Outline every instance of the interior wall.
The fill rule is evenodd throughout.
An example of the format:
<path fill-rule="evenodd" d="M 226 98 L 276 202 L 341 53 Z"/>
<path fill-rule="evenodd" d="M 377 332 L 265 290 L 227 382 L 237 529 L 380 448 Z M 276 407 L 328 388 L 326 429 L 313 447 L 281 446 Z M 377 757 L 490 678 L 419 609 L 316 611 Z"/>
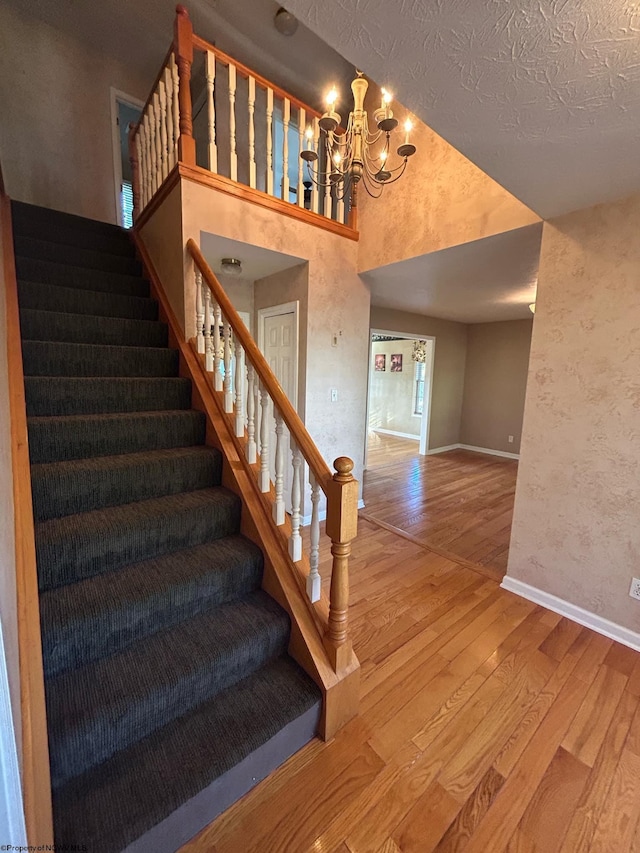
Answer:
<path fill-rule="evenodd" d="M 372 354 L 369 400 L 369 428 L 373 430 L 380 429 L 420 437 L 421 417 L 414 415 L 415 373 L 415 363 L 412 358 L 414 340 L 408 340 L 374 341 L 371 346 Z M 385 356 L 384 370 L 376 370 L 375 359 L 376 354 Z M 393 364 L 392 355 L 402 355 L 402 370 L 397 369 L 398 365 Z"/>
<path fill-rule="evenodd" d="M 460 443 L 460 430 L 467 345 L 467 328 L 465 324 L 447 321 L 416 314 L 371 306 L 370 327 L 387 331 L 435 337 L 434 364 L 429 437 L 429 450 Z"/>
<path fill-rule="evenodd" d="M 217 277 L 235 309 L 239 312 L 250 314 L 250 330 L 255 337 L 254 308 L 254 282 L 238 278 L 224 274 L 218 274 Z"/>
<path fill-rule="evenodd" d="M 360 232 L 359 269 L 365 271 L 406 259 L 517 228 L 540 221 L 539 217 L 422 122 L 411 115 L 414 126 L 409 140 L 417 146 L 416 154 L 409 160 L 405 175 L 396 183 L 385 186 L 382 200 L 373 199 L 361 190 L 358 197 L 358 227 Z M 371 86 L 366 103 L 374 110 L 380 105 L 379 90 Z M 394 113 L 401 127 L 408 112 L 401 104 L 393 104 Z M 394 152 L 391 165 L 398 160 Z"/>
<path fill-rule="evenodd" d="M 473 324 L 468 326 L 466 364 L 461 426 L 461 443 L 478 447 L 519 454 L 520 448 L 533 319 L 523 320 Z M 513 435 L 513 442 L 509 444 L 508 435 Z"/>
<path fill-rule="evenodd" d="M 254 338 L 258 341 L 258 310 L 292 302 L 298 302 L 298 352 L 299 356 L 298 369 L 298 398 L 296 408 L 301 418 L 305 421 L 306 403 L 308 302 L 309 278 L 308 264 L 304 263 L 256 280 L 254 288 Z"/>
<path fill-rule="evenodd" d="M 624 200 L 587 209 L 552 220 L 544 226 L 523 433 L 508 572 L 509 578 L 518 579 L 638 633 L 640 603 L 628 596 L 631 577 L 638 575 L 640 540 L 638 509 L 640 502 L 640 454 L 637 435 L 640 416 L 640 240 L 640 193 Z"/>
<path fill-rule="evenodd" d="M 18 754 L 21 755 L 21 726 L 17 607 L 13 489 L 10 412 L 7 403 L 9 397 L 8 384 L 6 300 L 2 238 L 0 232 L 0 400 L 4 401 L 0 408 L 0 517 L 3 521 L 0 525 L 0 622 L 2 629 L 11 703 Z"/>
<path fill-rule="evenodd" d="M 110 222 L 117 222 L 114 176 L 110 103 L 110 86 L 114 87 L 144 101 L 152 81 L 140 79 L 129 67 L 86 47 L 75 39 L 34 18 L 21 15 L 13 8 L 0 4 L 0 103 L 5 105 L 0 126 L 0 149 L 7 192 L 15 199 Z"/>

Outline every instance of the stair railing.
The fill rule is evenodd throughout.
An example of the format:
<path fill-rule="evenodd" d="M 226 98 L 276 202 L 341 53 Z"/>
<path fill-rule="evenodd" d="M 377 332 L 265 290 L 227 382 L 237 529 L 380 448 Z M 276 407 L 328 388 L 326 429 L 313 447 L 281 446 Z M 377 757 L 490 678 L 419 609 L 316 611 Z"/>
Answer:
<path fill-rule="evenodd" d="M 134 219 L 144 210 L 177 163 L 196 167 L 196 140 L 194 136 L 192 93 L 192 68 L 195 51 L 202 52 L 204 60 L 204 86 L 197 99 L 197 106 L 206 107 L 206 125 L 198 141 L 209 171 L 340 223 L 346 223 L 346 202 L 328 185 L 320 189 L 308 179 L 300 153 L 308 145 L 320 152 L 319 112 L 193 33 L 187 10 L 179 5 L 176 9 L 174 40 L 144 107 L 138 124 L 130 127 L 129 150 L 133 173 Z"/>
<path fill-rule="evenodd" d="M 351 660 L 351 642 L 347 633 L 349 581 L 348 569 L 352 542 L 357 533 L 358 483 L 352 475 L 353 461 L 346 457 L 336 458 L 332 473 L 258 347 L 193 239 L 188 240 L 187 249 L 194 262 L 196 289 L 196 337 L 193 344 L 202 361 L 213 390 L 219 397 L 236 437 L 243 447 L 247 461 L 254 471 L 260 491 L 270 499 L 274 524 L 287 531 L 288 553 L 294 564 L 308 563 L 303 558 L 302 521 L 301 507 L 304 491 L 304 462 L 308 465 L 311 507 L 310 540 L 306 589 L 311 602 L 320 601 L 322 582 L 319 566 L 321 492 L 326 497 L 326 534 L 331 540 L 332 567 L 329 596 L 329 612 L 324 644 L 335 671 L 339 672 L 347 668 Z M 289 430 L 292 475 L 289 528 L 284 491 L 286 454 L 284 426 Z M 272 422 L 275 427 L 275 479 L 272 487 L 270 472 L 270 441 Z"/>

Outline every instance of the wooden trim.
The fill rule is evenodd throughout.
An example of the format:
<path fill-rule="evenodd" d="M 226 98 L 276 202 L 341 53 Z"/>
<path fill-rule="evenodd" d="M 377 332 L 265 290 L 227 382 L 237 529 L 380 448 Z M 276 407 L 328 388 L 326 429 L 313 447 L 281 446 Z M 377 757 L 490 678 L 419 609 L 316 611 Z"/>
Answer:
<path fill-rule="evenodd" d="M 348 226 L 281 199 L 269 195 L 259 190 L 251 188 L 198 166 L 188 166 L 181 162 L 178 167 L 181 177 L 191 181 L 217 190 L 293 218 L 324 229 L 345 238 L 356 241 L 360 238 L 358 232 Z"/>
<path fill-rule="evenodd" d="M 139 230 L 151 218 L 180 180 L 179 168 L 177 164 L 171 171 L 160 187 L 156 191 L 152 198 L 134 222 L 134 230 Z"/>
<path fill-rule="evenodd" d="M 200 51 L 213 53 L 218 61 L 225 65 L 234 65 L 238 73 L 245 78 L 252 77 L 255 81 L 257 85 L 264 89 L 271 89 L 277 97 L 288 100 L 299 109 L 305 110 L 306 114 L 315 117 L 320 118 L 322 114 L 291 94 L 268 80 L 245 65 L 241 63 L 222 51 L 214 45 L 193 33 L 193 47 Z"/>
<path fill-rule="evenodd" d="M 243 502 L 242 533 L 257 543 L 265 555 L 265 572 L 263 586 L 289 613 L 293 625 L 289 652 L 324 692 L 323 712 L 320 729 L 321 736 L 328 740 L 358 712 L 360 664 L 353 654 L 349 668 L 338 675 L 334 672 L 322 641 L 322 633 L 326 624 L 326 598 L 318 608 L 308 601 L 298 569 L 290 560 L 282 532 L 275 527 L 265 497 L 259 492 L 255 474 L 248 462 L 226 414 L 205 373 L 203 361 L 184 339 L 181 329 L 166 296 L 150 255 L 139 236 L 135 234 L 134 239 L 151 283 L 152 293 L 159 303 L 161 318 L 169 324 L 170 344 L 180 351 L 181 374 L 191 379 L 193 391 L 192 405 L 205 413 L 207 420 L 207 443 L 218 447 L 224 455 L 223 484 L 237 493 Z"/>
<path fill-rule="evenodd" d="M 187 248 L 227 320 L 233 329 L 234 335 L 240 342 L 248 360 L 254 368 L 275 406 L 280 411 L 285 423 L 313 473 L 317 482 L 326 494 L 333 479 L 329 468 L 306 429 L 296 410 L 275 378 L 265 358 L 239 316 L 215 275 L 207 263 L 195 241 L 191 237 L 187 242 Z"/>
<path fill-rule="evenodd" d="M 11 422 L 11 443 L 16 561 L 16 579 L 22 727 L 22 779 L 25 820 L 29 845 L 52 845 L 53 831 L 48 743 L 42 653 L 29 453 L 18 300 L 10 200 L 3 192 L 0 201 L 6 308 L 9 401 Z"/>

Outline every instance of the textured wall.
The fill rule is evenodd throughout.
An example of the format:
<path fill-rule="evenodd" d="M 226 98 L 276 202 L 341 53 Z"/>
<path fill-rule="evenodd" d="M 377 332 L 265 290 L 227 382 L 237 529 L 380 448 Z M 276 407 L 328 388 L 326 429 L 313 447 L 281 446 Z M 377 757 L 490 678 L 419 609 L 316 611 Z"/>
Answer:
<path fill-rule="evenodd" d="M 0 494 L 0 586 L 0 619 L 5 646 L 4 651 L 6 659 L 18 752 L 21 752 L 21 733 L 20 688 L 17 620 L 13 488 L 10 411 L 7 404 L 8 396 L 6 320 L 6 306 L 2 238 L 0 233 L 0 401 Z"/>
<path fill-rule="evenodd" d="M 377 329 L 409 333 L 435 337 L 434 368 L 429 438 L 429 449 L 447 446 L 460 442 L 460 423 L 462 406 L 467 342 L 467 325 L 400 311 L 389 310 L 371 306 L 370 325 L 372 329 Z"/>
<path fill-rule="evenodd" d="M 126 66 L 88 49 L 78 41 L 35 19 L 21 16 L 6 6 L 0 5 L 0 102 L 5 106 L 0 124 L 0 145 L 7 192 L 16 199 L 106 221 L 116 222 L 116 213 L 110 108 L 110 85 L 144 101 L 151 81 L 138 79 Z"/>
<path fill-rule="evenodd" d="M 398 340 L 394 341 L 377 341 L 372 343 L 372 359 L 369 408 L 369 428 L 374 430 L 379 428 L 416 436 L 420 435 L 421 418 L 414 415 L 415 373 L 415 363 L 412 358 L 414 340 Z M 403 356 L 402 372 L 391 372 L 391 355 L 397 353 Z M 374 369 L 373 361 L 376 354 L 386 354 L 385 371 L 378 371 Z M 427 365 L 427 376 L 429 375 L 429 365 Z"/>
<path fill-rule="evenodd" d="M 540 271 L 508 574 L 635 631 L 640 629 L 640 604 L 627 596 L 631 578 L 638 575 L 640 559 L 640 450 L 638 426 L 640 422 L 640 195 L 561 217 L 544 226 Z"/>
<path fill-rule="evenodd" d="M 307 332 L 307 359 L 305 409 L 305 424 L 329 464 L 338 454 L 354 458 L 356 475 L 361 481 L 365 435 L 369 316 L 369 292 L 357 273 L 357 243 L 305 223 L 188 181 L 182 181 L 183 243 L 191 236 L 199 242 L 201 230 L 283 253 L 295 258 L 305 257 L 308 261 Z M 189 263 L 185 261 L 185 275 L 188 285 L 185 297 L 186 334 L 193 335 L 195 299 Z M 338 403 L 330 403 L 330 388 L 338 389 Z M 331 346 L 333 332 L 338 335 L 338 346 Z"/>
<path fill-rule="evenodd" d="M 372 199 L 364 191 L 359 194 L 358 226 L 360 233 L 359 269 L 364 271 L 538 222 L 538 217 L 441 138 L 421 122 L 417 122 L 411 137 L 418 149 L 401 180 L 385 188 L 381 199 Z M 398 116 L 404 115 L 404 108 L 398 108 Z"/>
<path fill-rule="evenodd" d="M 514 321 L 472 324 L 468 328 L 466 367 L 461 426 L 461 443 L 486 448 L 519 454 L 533 320 Z M 508 434 L 514 437 L 513 443 L 508 443 Z"/>

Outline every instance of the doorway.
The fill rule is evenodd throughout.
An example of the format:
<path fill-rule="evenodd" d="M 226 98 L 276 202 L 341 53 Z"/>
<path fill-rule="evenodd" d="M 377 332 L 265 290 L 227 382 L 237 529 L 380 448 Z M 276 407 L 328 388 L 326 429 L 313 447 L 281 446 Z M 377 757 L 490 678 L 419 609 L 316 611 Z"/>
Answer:
<path fill-rule="evenodd" d="M 129 144 L 128 139 L 129 125 L 138 123 L 144 103 L 112 87 L 111 88 L 111 112 L 115 202 L 115 220 L 121 227 L 131 228 L 133 224 L 133 195 L 131 167 L 129 157 Z"/>
<path fill-rule="evenodd" d="M 371 329 L 367 417 L 367 440 L 365 456 L 365 469 L 369 463 L 369 451 L 382 436 L 387 436 L 408 455 L 424 455 L 428 452 L 435 341 L 433 337 L 375 329 Z"/>

